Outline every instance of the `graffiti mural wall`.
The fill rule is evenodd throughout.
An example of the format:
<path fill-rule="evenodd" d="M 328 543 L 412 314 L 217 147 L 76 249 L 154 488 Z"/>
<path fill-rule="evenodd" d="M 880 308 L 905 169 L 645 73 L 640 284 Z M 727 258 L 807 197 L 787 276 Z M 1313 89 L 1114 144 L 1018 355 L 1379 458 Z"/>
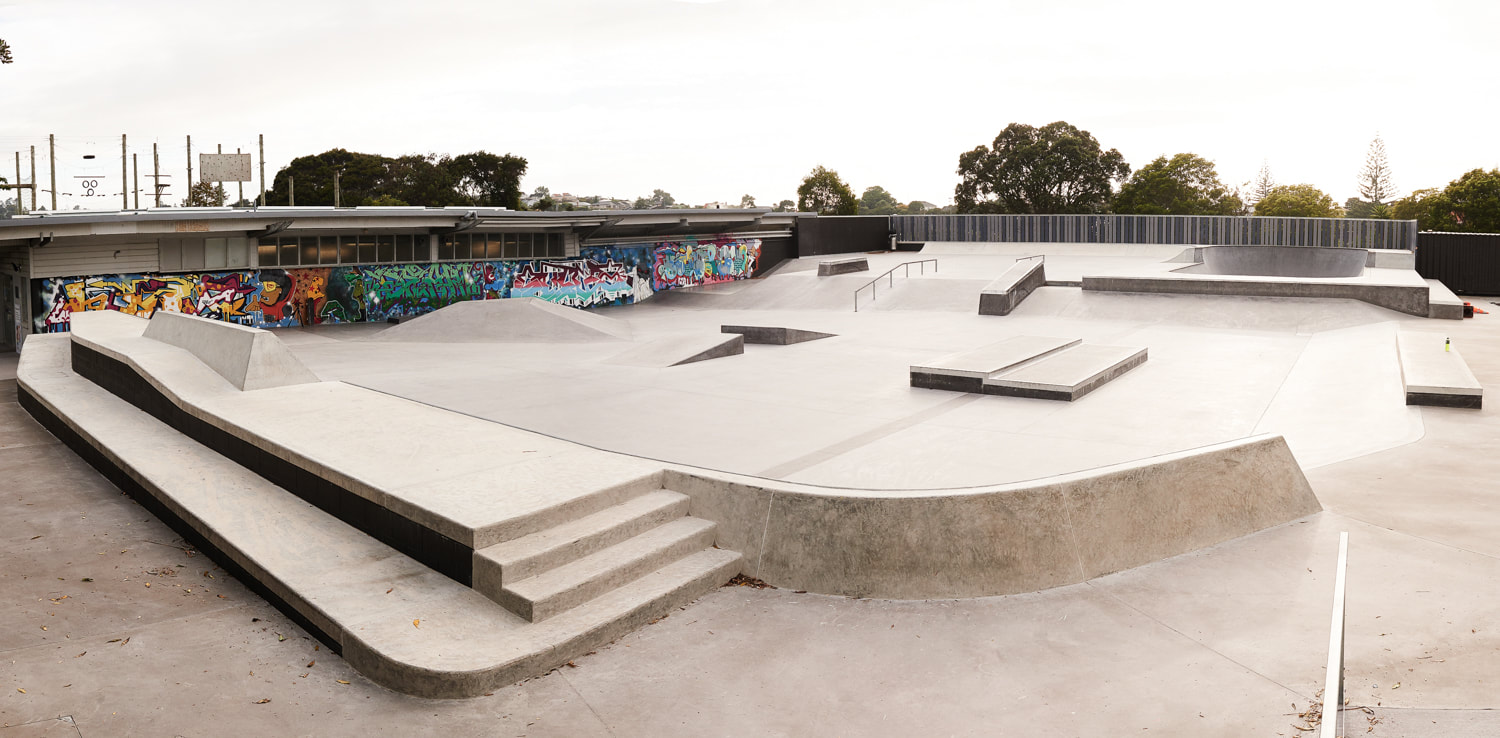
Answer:
<path fill-rule="evenodd" d="M 390 318 L 416 316 L 462 301 L 519 297 L 534 297 L 579 308 L 625 305 L 650 298 L 656 291 L 744 279 L 754 275 L 762 243 L 757 239 L 675 241 L 644 245 L 585 247 L 575 259 L 346 266 L 180 274 L 122 274 L 36 279 L 34 333 L 68 331 L 73 311 L 114 310 L 147 318 L 159 310 L 193 314 L 255 327 L 284 327 L 353 322 L 383 322 Z"/>

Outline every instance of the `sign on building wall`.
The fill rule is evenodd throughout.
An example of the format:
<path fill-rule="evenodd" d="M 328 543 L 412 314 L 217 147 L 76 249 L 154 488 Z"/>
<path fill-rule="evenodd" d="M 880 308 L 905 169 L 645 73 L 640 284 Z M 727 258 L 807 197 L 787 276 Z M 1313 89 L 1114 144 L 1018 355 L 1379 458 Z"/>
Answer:
<path fill-rule="evenodd" d="M 201 153 L 200 160 L 201 182 L 247 182 L 252 180 L 252 173 L 251 154 L 233 154 Z"/>

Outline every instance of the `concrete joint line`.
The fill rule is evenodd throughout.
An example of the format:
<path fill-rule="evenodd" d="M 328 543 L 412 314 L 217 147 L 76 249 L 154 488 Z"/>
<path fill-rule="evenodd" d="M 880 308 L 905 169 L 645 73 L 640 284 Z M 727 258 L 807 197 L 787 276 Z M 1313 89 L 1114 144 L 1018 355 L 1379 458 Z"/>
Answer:
<path fill-rule="evenodd" d="M 614 731 L 582 693 L 577 688 L 567 676 L 562 669 L 557 669 L 556 673 L 585 706 L 589 709 L 590 713 L 594 716 L 607 735 L 611 736 L 615 735 Z"/>
<path fill-rule="evenodd" d="M 1071 518 L 1068 493 L 1065 487 L 1059 491 L 1059 502 L 1064 514 L 1064 519 L 1069 539 L 1071 549 L 1073 553 L 1078 570 L 1078 577 L 1080 581 L 1087 581 L 1089 577 L 1082 560 L 1081 551 L 1075 527 Z"/>
<path fill-rule="evenodd" d="M 760 578 L 762 574 L 762 564 L 765 550 L 769 527 L 769 521 L 777 492 L 771 491 L 767 501 L 767 510 L 763 524 L 762 536 L 757 554 L 757 558 L 754 576 Z"/>

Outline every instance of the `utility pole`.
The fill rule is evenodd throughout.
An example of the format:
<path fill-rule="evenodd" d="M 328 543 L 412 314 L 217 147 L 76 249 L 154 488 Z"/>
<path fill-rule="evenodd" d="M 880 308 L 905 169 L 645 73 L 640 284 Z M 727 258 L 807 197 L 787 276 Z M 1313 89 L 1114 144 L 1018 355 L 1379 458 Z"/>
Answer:
<path fill-rule="evenodd" d="M 340 187 L 341 171 L 337 169 L 334 174 L 334 207 L 336 208 L 340 207 L 341 201 Z"/>
<path fill-rule="evenodd" d="M 126 135 L 122 133 L 122 209 L 129 209 L 128 189 L 125 183 L 128 181 L 128 171 L 127 167 L 128 163 Z"/>
<path fill-rule="evenodd" d="M 295 186 L 294 177 L 290 176 L 288 177 L 289 191 L 288 189 L 289 198 L 289 207 L 295 207 Z"/>
<path fill-rule="evenodd" d="M 238 196 L 236 204 L 244 200 L 243 195 L 243 181 L 239 181 L 237 184 L 238 190 Z M 240 155 L 241 151 L 238 147 L 236 153 Z"/>
<path fill-rule="evenodd" d="M 50 162 L 49 169 L 51 181 L 51 191 L 52 209 L 55 213 L 57 209 L 56 161 L 55 146 L 55 138 L 53 134 L 49 134 L 49 158 Z"/>
<path fill-rule="evenodd" d="M 264 135 L 259 133 L 259 151 L 260 189 L 260 196 L 258 204 L 262 206 L 266 205 L 265 186 L 265 165 L 264 142 Z"/>
<path fill-rule="evenodd" d="M 191 146 L 191 136 L 187 135 L 187 187 L 189 194 L 193 183 L 192 177 L 193 169 Z"/>
<path fill-rule="evenodd" d="M 34 211 L 38 208 L 36 180 L 36 171 L 35 148 L 33 144 L 30 148 L 31 182 L 31 189 L 33 196 L 32 206 L 31 210 Z"/>
<path fill-rule="evenodd" d="M 161 208 L 161 200 L 162 186 L 160 181 L 159 166 L 159 157 L 157 144 L 153 142 L 153 183 L 155 202 L 155 207 Z"/>
<path fill-rule="evenodd" d="M 21 171 L 19 151 L 15 152 L 15 162 L 16 184 L 15 188 L 16 192 L 16 200 L 17 214 L 25 214 L 24 201 L 24 195 L 21 189 Z"/>
<path fill-rule="evenodd" d="M 132 154 L 133 185 L 132 188 L 134 195 L 134 210 L 140 210 L 139 197 L 139 181 L 138 154 Z"/>

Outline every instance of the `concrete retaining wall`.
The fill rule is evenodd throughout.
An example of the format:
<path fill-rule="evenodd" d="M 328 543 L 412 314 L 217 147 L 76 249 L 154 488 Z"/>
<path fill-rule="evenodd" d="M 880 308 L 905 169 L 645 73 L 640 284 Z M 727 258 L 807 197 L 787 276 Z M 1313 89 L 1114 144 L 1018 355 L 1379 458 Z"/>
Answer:
<path fill-rule="evenodd" d="M 1278 435 L 1256 437 L 1050 479 L 985 488 L 888 493 L 822 488 L 680 468 L 667 470 L 665 486 L 693 497 L 690 514 L 719 522 L 719 546 L 744 553 L 748 574 L 784 588 L 851 596 L 913 599 L 999 595 L 1034 591 L 1078 582 L 1208 546 L 1314 513 L 1322 509 L 1283 438 Z"/>

